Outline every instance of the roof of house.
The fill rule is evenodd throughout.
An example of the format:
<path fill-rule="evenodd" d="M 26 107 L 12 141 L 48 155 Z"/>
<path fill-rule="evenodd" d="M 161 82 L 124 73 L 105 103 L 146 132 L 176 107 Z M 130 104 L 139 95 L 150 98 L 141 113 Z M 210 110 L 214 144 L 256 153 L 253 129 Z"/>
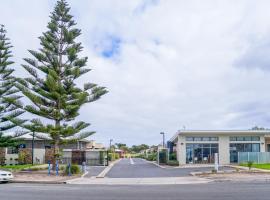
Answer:
<path fill-rule="evenodd" d="M 19 138 L 17 139 L 28 140 L 32 140 L 33 136 L 32 137 L 32 133 L 29 133 L 22 135 L 16 138 Z M 45 137 L 43 138 L 45 139 L 39 137 L 35 137 L 35 140 L 42 140 L 40 141 L 45 140 L 50 140 L 50 139 L 47 134 L 38 133 L 38 135 L 43 136 Z M 78 141 L 83 142 L 90 142 L 90 140 L 85 139 L 81 139 Z M 5 133 L 5 135 L 15 135 L 15 133 L 13 132 L 8 132 L 10 133 Z M 44 138 L 48 138 L 49 139 L 46 139 Z"/>
<path fill-rule="evenodd" d="M 178 135 L 188 136 L 189 135 L 199 136 L 201 135 L 205 136 L 218 135 L 254 135 L 270 135 L 270 130 L 179 130 L 181 131 L 177 131 L 169 141 L 174 142 L 177 138 Z"/>

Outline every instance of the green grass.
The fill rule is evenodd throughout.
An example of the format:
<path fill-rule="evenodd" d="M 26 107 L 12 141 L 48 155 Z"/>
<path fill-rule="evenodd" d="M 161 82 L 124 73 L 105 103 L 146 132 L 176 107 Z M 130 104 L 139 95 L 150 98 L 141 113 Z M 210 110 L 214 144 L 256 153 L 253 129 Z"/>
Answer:
<path fill-rule="evenodd" d="M 252 168 L 264 169 L 269 170 L 270 170 L 270 163 L 260 164 L 255 164 L 255 162 L 252 166 Z M 242 166 L 248 167 L 247 163 L 244 163 L 242 164 L 239 165 Z"/>
<path fill-rule="evenodd" d="M 25 169 L 34 168 L 38 166 L 41 166 L 39 165 L 34 165 L 34 166 L 31 164 L 26 164 L 24 165 L 14 165 L 0 166 L 0 169 L 5 169 L 15 171 L 19 171 Z"/>

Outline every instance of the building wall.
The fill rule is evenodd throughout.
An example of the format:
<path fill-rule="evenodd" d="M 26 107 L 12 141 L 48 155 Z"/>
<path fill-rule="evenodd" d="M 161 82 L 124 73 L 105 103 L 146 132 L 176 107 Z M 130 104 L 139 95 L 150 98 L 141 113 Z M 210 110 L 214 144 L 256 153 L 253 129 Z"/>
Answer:
<path fill-rule="evenodd" d="M 230 150 L 229 146 L 230 142 L 229 140 L 229 136 L 219 136 L 219 142 L 218 140 L 219 146 L 219 163 L 222 164 L 229 164 L 230 162 Z"/>
<path fill-rule="evenodd" d="M 223 165 L 228 164 L 230 164 L 230 143 L 232 143 L 234 142 L 230 142 L 230 135 L 220 135 L 218 136 L 219 140 L 217 141 L 187 141 L 186 142 L 186 136 L 184 136 L 178 135 L 177 147 L 177 161 L 178 159 L 180 165 L 186 164 L 186 144 L 189 143 L 218 143 L 219 147 L 219 163 Z M 261 152 L 265 152 L 266 148 L 265 138 L 264 136 L 260 136 L 260 141 L 239 141 L 233 143 L 261 143 L 260 144 L 260 150 Z M 197 137 L 199 136 L 197 135 L 189 135 L 188 137 Z M 203 136 L 209 137 L 206 135 L 201 135 L 199 137 L 205 137 Z M 214 137 L 216 136 L 214 135 L 213 135 Z"/>

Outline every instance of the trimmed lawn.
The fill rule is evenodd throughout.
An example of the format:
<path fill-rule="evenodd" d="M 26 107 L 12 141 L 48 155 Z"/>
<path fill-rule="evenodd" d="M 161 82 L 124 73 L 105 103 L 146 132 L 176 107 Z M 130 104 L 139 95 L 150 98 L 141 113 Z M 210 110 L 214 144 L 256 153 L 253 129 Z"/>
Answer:
<path fill-rule="evenodd" d="M 270 170 L 270 163 L 266 163 L 264 164 L 253 164 L 252 167 L 253 168 L 263 169 Z M 247 167 L 249 166 L 245 163 L 246 164 L 240 164 L 240 166 L 244 166 Z"/>
<path fill-rule="evenodd" d="M 24 165 L 14 165 L 0 166 L 0 169 L 5 169 L 15 171 L 19 171 L 25 169 L 34 168 L 38 166 L 41 166 L 39 165 L 26 164 Z"/>

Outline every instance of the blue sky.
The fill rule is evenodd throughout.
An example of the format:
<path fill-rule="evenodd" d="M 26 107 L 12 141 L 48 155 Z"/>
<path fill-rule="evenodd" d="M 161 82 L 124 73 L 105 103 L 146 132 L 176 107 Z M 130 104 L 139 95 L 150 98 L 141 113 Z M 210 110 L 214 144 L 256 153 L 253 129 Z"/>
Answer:
<path fill-rule="evenodd" d="M 248 129 L 256 125 L 260 126 L 269 127 L 270 77 L 270 61 L 269 57 L 270 49 L 270 14 L 268 10 L 270 6 L 270 1 L 234 0 L 209 1 L 143 0 L 90 0 L 82 1 L 68 0 L 78 27 L 82 29 L 82 35 L 79 39 L 85 48 L 82 54 L 89 57 L 88 65 L 93 70 L 83 77 L 78 84 L 88 81 L 94 82 L 107 87 L 110 92 L 100 100 L 96 102 L 83 107 L 80 118 L 92 124 L 91 129 L 98 132 L 91 137 L 108 145 L 110 137 L 116 142 L 122 142 L 130 145 L 143 143 L 154 144 L 161 142 L 160 131 L 165 132 L 167 139 L 184 126 L 188 129 Z M 6 1 L 0 0 L 1 6 L 0 15 L 1 23 L 5 24 L 14 47 L 13 52 L 17 74 L 27 75 L 19 65 L 23 63 L 22 58 L 29 56 L 27 49 L 39 49 L 39 37 L 46 28 L 49 14 L 53 8 L 55 1 L 19 0 Z"/>

